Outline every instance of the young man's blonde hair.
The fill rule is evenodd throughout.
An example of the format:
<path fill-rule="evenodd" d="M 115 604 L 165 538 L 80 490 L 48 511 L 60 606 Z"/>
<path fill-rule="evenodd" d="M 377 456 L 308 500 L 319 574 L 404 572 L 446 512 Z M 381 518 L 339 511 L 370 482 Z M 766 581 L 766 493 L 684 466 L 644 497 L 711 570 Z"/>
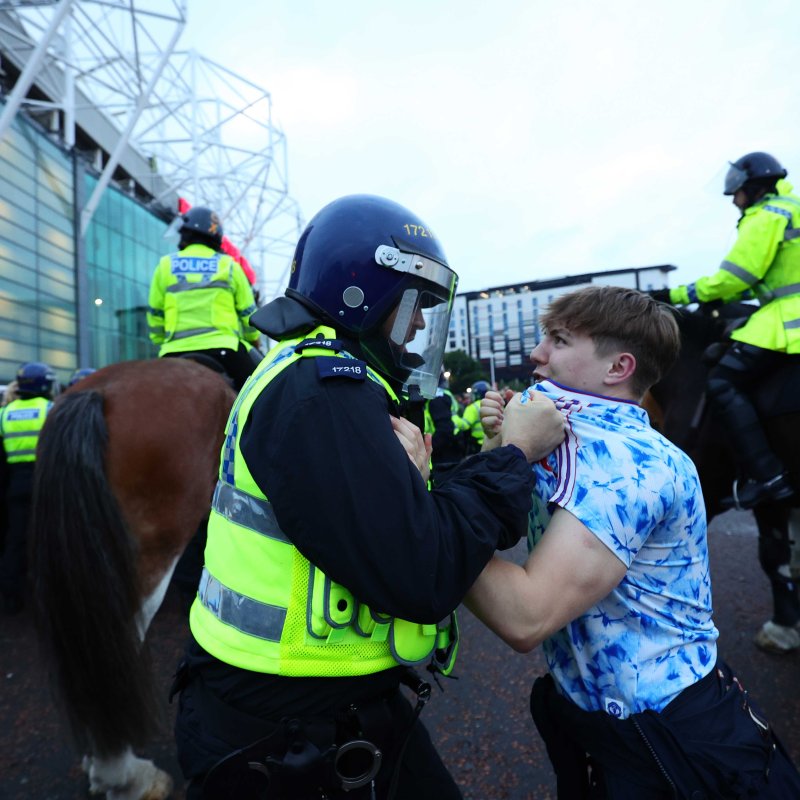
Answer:
<path fill-rule="evenodd" d="M 558 297 L 550 305 L 542 318 L 542 326 L 545 331 L 563 328 L 572 332 L 588 336 L 594 341 L 596 352 L 602 356 L 615 351 L 631 353 L 636 359 L 636 368 L 630 386 L 640 397 L 667 372 L 673 364 L 680 350 L 680 333 L 672 310 L 643 292 L 620 287 L 592 285 Z"/>

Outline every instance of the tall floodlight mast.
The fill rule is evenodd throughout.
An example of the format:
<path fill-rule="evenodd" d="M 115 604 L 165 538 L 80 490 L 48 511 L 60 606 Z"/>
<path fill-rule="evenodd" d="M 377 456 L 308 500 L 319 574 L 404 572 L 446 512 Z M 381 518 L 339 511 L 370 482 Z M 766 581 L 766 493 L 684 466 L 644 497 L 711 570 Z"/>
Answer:
<path fill-rule="evenodd" d="M 92 122 L 86 133 L 99 139 L 94 164 L 99 173 L 98 182 L 80 212 L 80 234 L 85 234 L 102 194 L 110 183 L 119 184 L 120 165 L 128 182 L 135 184 L 139 198 L 178 213 L 178 197 L 193 205 L 206 205 L 220 211 L 227 237 L 255 269 L 263 299 L 272 298 L 283 284 L 292 250 L 304 224 L 298 206 L 289 194 L 285 136 L 273 120 L 270 93 L 245 78 L 191 50 L 176 49 L 187 21 L 187 0 L 0 0 L 0 49 L 20 72 L 0 114 L 0 140 L 20 108 L 37 115 L 50 115 L 50 130 L 57 129 L 66 148 L 76 146 L 76 127 Z"/>

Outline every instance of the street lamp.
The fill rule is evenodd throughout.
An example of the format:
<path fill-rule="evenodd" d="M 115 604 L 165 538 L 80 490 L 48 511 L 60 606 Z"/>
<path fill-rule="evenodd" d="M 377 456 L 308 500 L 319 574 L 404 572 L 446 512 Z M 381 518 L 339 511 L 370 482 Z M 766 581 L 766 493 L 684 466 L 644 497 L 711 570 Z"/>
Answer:
<path fill-rule="evenodd" d="M 490 382 L 492 389 L 496 389 L 495 378 L 495 355 L 492 351 L 488 355 L 490 362 Z"/>

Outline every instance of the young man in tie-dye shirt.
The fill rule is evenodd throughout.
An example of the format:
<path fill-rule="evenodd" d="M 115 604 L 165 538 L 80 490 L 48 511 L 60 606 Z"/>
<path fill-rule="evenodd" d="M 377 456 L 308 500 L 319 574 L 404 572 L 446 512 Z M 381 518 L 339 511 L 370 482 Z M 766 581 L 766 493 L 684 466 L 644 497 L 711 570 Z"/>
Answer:
<path fill-rule="evenodd" d="M 536 683 L 530 705 L 558 774 L 559 797 L 659 798 L 671 790 L 721 792 L 724 781 L 737 780 L 758 791 L 760 797 L 783 797 L 788 789 L 800 791 L 800 778 L 784 755 L 775 778 L 773 739 L 764 734 L 763 720 L 745 700 L 737 705 L 732 726 L 708 710 L 741 693 L 729 668 L 717 658 L 717 631 L 713 622 L 704 503 L 696 470 L 689 457 L 652 428 L 640 403 L 646 391 L 671 367 L 681 344 L 672 311 L 641 292 L 613 287 L 592 286 L 555 299 L 543 319 L 544 337 L 531 354 L 536 384 L 512 402 L 534 402 L 543 395 L 553 401 L 565 417 L 568 432 L 560 448 L 534 466 L 536 485 L 529 538 L 530 556 L 522 567 L 495 555 L 469 594 L 467 606 L 514 649 L 525 653 L 542 643 L 551 677 Z M 740 751 L 731 743 L 723 766 L 711 759 L 710 777 L 697 767 L 716 747 L 708 742 L 677 752 L 671 743 L 697 731 L 694 715 L 701 714 L 710 743 L 737 733 L 746 744 Z M 490 392 L 483 401 L 482 416 L 489 446 L 502 440 L 503 397 Z M 592 755 L 592 771 L 584 754 Z"/>

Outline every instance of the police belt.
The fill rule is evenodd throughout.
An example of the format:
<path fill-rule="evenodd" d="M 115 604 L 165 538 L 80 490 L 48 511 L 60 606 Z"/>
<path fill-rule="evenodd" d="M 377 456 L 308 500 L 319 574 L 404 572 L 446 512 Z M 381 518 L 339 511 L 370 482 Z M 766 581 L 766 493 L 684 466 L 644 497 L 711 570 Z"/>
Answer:
<path fill-rule="evenodd" d="M 220 738 L 231 741 L 252 739 L 252 743 L 224 757 L 210 770 L 203 784 L 203 796 L 207 799 L 234 796 L 243 800 L 256 797 L 271 800 L 325 797 L 325 790 L 348 791 L 370 785 L 378 774 L 386 755 L 391 756 L 397 773 L 412 728 L 430 694 L 430 685 L 423 681 L 410 669 L 403 670 L 400 680 L 417 694 L 418 702 L 406 731 L 398 723 L 396 710 L 392 706 L 393 697 L 405 702 L 399 694 L 399 689 L 349 707 L 326 717 L 287 717 L 278 722 L 259 719 L 229 705 L 208 688 L 200 675 L 190 675 L 183 664 L 185 672 L 177 675 L 172 694 L 183 689 L 191 680 L 193 694 L 202 705 L 205 719 Z"/>

